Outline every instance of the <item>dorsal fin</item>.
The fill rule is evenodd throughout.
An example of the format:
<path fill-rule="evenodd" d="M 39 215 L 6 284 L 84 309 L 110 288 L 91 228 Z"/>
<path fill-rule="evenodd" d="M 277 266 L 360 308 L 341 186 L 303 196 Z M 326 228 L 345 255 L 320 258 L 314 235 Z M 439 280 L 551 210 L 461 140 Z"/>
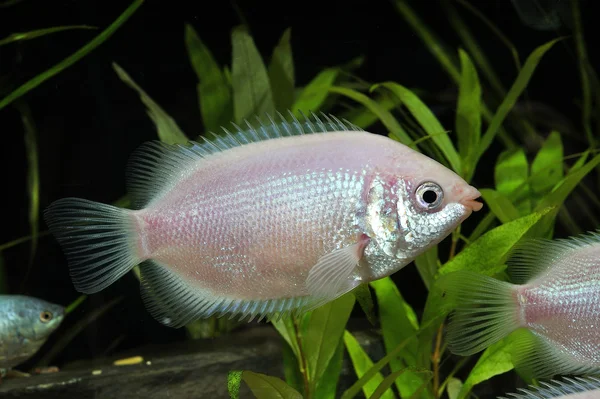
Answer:
<path fill-rule="evenodd" d="M 568 255 L 570 252 L 578 250 L 589 245 L 600 244 L 600 230 L 572 237 L 551 240 L 549 239 L 531 239 L 522 241 L 513 248 L 507 262 L 508 268 L 508 273 L 512 282 L 516 284 L 523 284 L 539 276 L 547 270 L 558 260 Z"/>
<path fill-rule="evenodd" d="M 361 131 L 363 130 L 347 121 L 342 122 L 334 116 L 321 113 L 322 120 L 315 114 L 311 112 L 312 120 L 304 115 L 304 121 L 300 122 L 290 111 L 291 122 L 286 120 L 282 114 L 278 112 L 280 121 L 276 122 L 270 115 L 266 115 L 270 123 L 265 123 L 256 115 L 258 126 L 253 126 L 248 120 L 244 121 L 245 129 L 232 122 L 233 132 L 223 127 L 223 134 L 219 135 L 213 132 L 208 132 L 206 137 L 200 137 L 195 141 L 190 141 L 187 145 L 175 144 L 168 144 L 158 141 L 152 141 L 142 144 L 131 156 L 127 169 L 127 186 L 134 210 L 147 206 L 149 202 L 158 198 L 170 188 L 181 174 L 187 167 L 209 155 L 251 143 L 292 136 L 339 131 Z"/>

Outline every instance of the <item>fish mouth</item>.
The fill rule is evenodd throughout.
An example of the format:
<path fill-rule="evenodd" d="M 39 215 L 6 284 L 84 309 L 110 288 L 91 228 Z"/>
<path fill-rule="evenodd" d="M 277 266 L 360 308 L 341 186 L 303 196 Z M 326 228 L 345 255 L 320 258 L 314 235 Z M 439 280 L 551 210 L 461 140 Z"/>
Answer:
<path fill-rule="evenodd" d="M 466 195 L 460 201 L 461 204 L 471 210 L 476 212 L 482 209 L 483 203 L 477 200 L 481 197 L 480 192 L 476 189 L 474 187 L 470 186 L 468 191 Z"/>

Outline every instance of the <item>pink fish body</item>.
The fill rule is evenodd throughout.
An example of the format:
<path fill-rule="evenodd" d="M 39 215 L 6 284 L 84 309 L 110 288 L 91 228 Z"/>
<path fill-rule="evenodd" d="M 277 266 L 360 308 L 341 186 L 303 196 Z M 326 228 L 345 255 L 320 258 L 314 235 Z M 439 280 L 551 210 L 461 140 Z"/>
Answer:
<path fill-rule="evenodd" d="M 173 146 L 155 142 L 145 144 L 132 157 L 128 180 L 129 191 L 138 210 L 125 210 L 84 200 L 66 198 L 53 203 L 46 212 L 46 220 L 69 258 L 73 280 L 77 290 L 89 293 L 104 289 L 141 261 L 142 294 L 151 313 L 165 325 L 180 326 L 194 319 L 218 313 L 253 317 L 313 308 L 338 297 L 359 285 L 391 274 L 411 262 L 415 257 L 443 239 L 474 210 L 480 209 L 479 192 L 451 171 L 428 157 L 386 137 L 368 133 L 328 117 L 324 123 L 315 117 L 315 122 L 273 123 L 184 146 Z M 84 217 L 87 211 L 93 217 L 91 225 Z"/>
<path fill-rule="evenodd" d="M 554 380 L 547 383 L 542 381 L 541 386 L 537 387 L 532 386 L 528 389 L 520 389 L 521 393 L 513 393 L 506 397 L 500 397 L 497 399 L 588 399 L 600 399 L 600 378 L 588 376 L 588 377 L 565 378 L 561 381 Z"/>
<path fill-rule="evenodd" d="M 515 331 L 513 362 L 527 374 L 538 377 L 547 377 L 558 374 L 576 374 L 600 371 L 600 235 L 593 233 L 588 235 L 569 239 L 549 240 L 537 240 L 517 246 L 509 260 L 509 273 L 514 284 L 469 272 L 457 272 L 444 283 L 448 285 L 450 296 L 455 296 L 459 304 L 448 330 L 449 347 L 455 353 L 465 355 L 475 353 L 500 340 Z"/>

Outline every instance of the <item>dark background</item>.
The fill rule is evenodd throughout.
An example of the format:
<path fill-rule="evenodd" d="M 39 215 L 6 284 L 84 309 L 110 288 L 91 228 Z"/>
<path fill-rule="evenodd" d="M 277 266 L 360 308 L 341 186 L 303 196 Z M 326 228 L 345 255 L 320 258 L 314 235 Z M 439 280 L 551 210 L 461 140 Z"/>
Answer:
<path fill-rule="evenodd" d="M 24 97 L 31 110 L 37 128 L 41 179 L 40 209 L 57 199 L 72 195 L 110 204 L 125 193 L 124 167 L 131 152 L 142 142 L 156 138 L 156 132 L 137 94 L 119 79 L 110 65 L 115 60 L 191 136 L 203 133 L 196 95 L 196 77 L 190 65 L 184 43 L 184 23 L 191 23 L 221 65 L 231 65 L 230 31 L 241 22 L 230 1 L 147 1 L 110 39 L 73 66 L 38 87 Z M 267 62 L 284 29 L 291 26 L 297 86 L 304 85 L 325 67 L 339 65 L 363 54 L 367 58 L 356 74 L 369 82 L 394 81 L 434 93 L 452 92 L 454 84 L 389 1 L 310 1 L 296 2 L 240 1 L 236 3 L 247 21 L 259 50 Z M 76 51 L 112 22 L 130 3 L 122 1 L 90 0 L 69 1 L 28 0 L 0 11 L 0 39 L 10 34 L 59 25 L 82 24 L 97 26 L 97 31 L 67 31 L 32 40 L 0 47 L 0 74 L 16 85 L 24 82 Z M 65 324 L 123 294 L 127 298 L 79 335 L 54 363 L 98 356 L 119 336 L 125 335 L 118 349 L 185 338 L 185 331 L 166 328 L 154 321 L 143 308 L 135 278 L 130 274 L 104 291 L 89 298 Z M 0 111 L 0 149 L 2 208 L 0 244 L 29 234 L 25 152 L 22 123 L 17 109 L 11 106 Z M 65 260 L 53 238 L 42 237 L 27 282 L 28 243 L 3 252 L 11 293 L 25 293 L 66 305 L 80 295 L 72 288 Z M 575 101 L 582 93 L 572 39 L 558 44 L 543 59 L 528 87 L 529 99 L 558 109 L 580 130 L 580 112 Z M 471 1 L 517 46 L 522 62 L 534 48 L 558 36 L 571 34 L 569 27 L 548 31 L 533 30 L 522 23 L 509 0 Z M 507 88 L 517 76 L 510 53 L 483 23 L 455 2 L 455 6 L 465 19 Z M 454 49 L 460 44 L 438 0 L 417 0 L 410 2 L 419 16 Z M 419 311 L 423 306 L 426 291 L 414 267 L 410 266 L 393 276 L 408 301 Z M 587 1 L 583 10 L 586 42 L 592 64 L 597 66 L 597 1 Z M 493 187 L 493 163 L 502 146 L 495 143 L 479 167 L 474 183 L 478 187 Z M 434 97 L 428 103 L 443 118 L 452 115 L 453 109 Z M 586 148 L 576 139 L 566 144 L 566 155 Z M 478 216 L 468 221 L 466 230 L 475 225 Z M 453 122 L 451 117 L 443 122 L 451 129 Z M 378 124 L 371 130 L 386 133 Z M 47 229 L 40 219 L 40 231 Z"/>

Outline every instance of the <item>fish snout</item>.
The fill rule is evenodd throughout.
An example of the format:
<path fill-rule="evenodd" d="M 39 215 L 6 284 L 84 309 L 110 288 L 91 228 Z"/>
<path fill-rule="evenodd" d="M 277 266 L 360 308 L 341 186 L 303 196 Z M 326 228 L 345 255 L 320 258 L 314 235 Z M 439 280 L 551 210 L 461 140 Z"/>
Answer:
<path fill-rule="evenodd" d="M 472 186 L 467 186 L 469 187 L 464 188 L 458 192 L 457 198 L 459 198 L 458 202 L 472 211 L 476 212 L 482 209 L 483 203 L 477 199 L 481 199 L 481 194 L 476 188 Z"/>

